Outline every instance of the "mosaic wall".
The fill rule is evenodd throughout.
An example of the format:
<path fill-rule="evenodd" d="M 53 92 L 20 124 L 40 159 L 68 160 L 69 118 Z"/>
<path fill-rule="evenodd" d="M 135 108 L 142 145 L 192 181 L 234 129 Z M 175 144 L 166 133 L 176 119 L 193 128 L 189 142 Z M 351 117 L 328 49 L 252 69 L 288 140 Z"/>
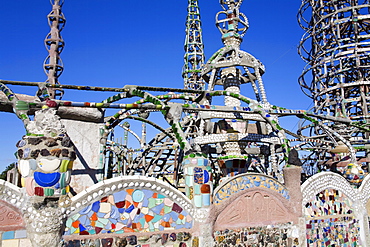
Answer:
<path fill-rule="evenodd" d="M 214 232 L 215 243 L 214 247 L 223 247 L 246 246 L 255 247 L 284 246 L 299 246 L 299 242 L 297 237 L 292 235 L 291 226 L 293 225 L 287 224 L 283 225 L 254 227 L 249 228 L 245 228 L 238 230 L 230 230 L 218 231 Z"/>
<path fill-rule="evenodd" d="M 73 165 L 73 161 L 68 158 L 68 155 L 65 159 L 63 154 L 69 155 L 67 149 L 60 148 L 58 145 L 71 145 L 69 140 L 69 144 L 65 144 L 65 140 L 70 138 L 61 136 L 56 138 L 34 137 L 23 138 L 18 144 L 18 157 L 23 157 L 19 161 L 18 168 L 22 176 L 21 180 L 22 186 L 26 188 L 28 195 L 32 196 L 34 195 L 43 196 L 65 195 L 70 191 L 68 186 L 71 174 L 71 169 Z M 33 149 L 27 148 L 22 149 L 20 148 L 30 143 L 37 143 L 37 147 Z M 49 147 L 54 147 L 49 150 L 45 148 L 41 149 L 42 145 Z M 49 156 L 54 155 L 51 159 L 42 156 Z M 58 144 L 59 141 L 63 144 Z"/>
<path fill-rule="evenodd" d="M 91 235 L 109 233 L 114 233 L 118 234 L 122 233 L 139 232 L 151 232 L 168 230 L 169 231 L 181 229 L 191 229 L 193 224 L 193 218 L 181 206 L 164 195 L 147 189 L 128 189 L 116 192 L 93 203 L 68 218 L 66 228 L 65 235 Z"/>
<path fill-rule="evenodd" d="M 187 232 L 180 232 L 176 233 L 170 233 L 156 234 L 149 236 L 140 236 L 138 237 L 134 235 L 110 238 L 94 239 L 72 240 L 68 241 L 64 241 L 62 247 L 106 247 L 113 246 L 122 247 L 126 246 L 145 247 L 155 247 L 159 246 L 168 247 L 198 247 L 197 242 L 199 241 L 196 237 L 192 239 L 192 235 Z"/>
<path fill-rule="evenodd" d="M 248 162 L 248 156 L 246 156 L 245 159 L 235 159 L 237 158 L 225 160 L 220 159 L 219 158 L 218 163 L 225 177 L 233 177 L 239 174 L 246 173 L 249 165 Z M 251 164 L 250 165 L 254 166 L 255 164 L 259 162 L 255 159 L 254 159 L 250 162 Z"/>
<path fill-rule="evenodd" d="M 275 191 L 282 195 L 285 198 L 289 200 L 290 198 L 288 191 L 284 186 L 274 179 L 267 176 L 256 174 L 244 174 L 235 178 L 220 186 L 218 190 L 215 191 L 213 203 L 216 205 L 220 205 L 222 201 L 230 197 L 234 194 L 247 189 L 257 187 L 270 189 Z"/>
<path fill-rule="evenodd" d="M 217 217 L 214 226 L 214 230 L 234 229 L 237 227 L 248 227 L 264 225 L 268 224 L 273 225 L 282 224 L 290 222 L 294 222 L 298 220 L 297 218 L 279 199 L 264 191 L 249 191 L 228 204 Z"/>
<path fill-rule="evenodd" d="M 358 222 L 355 218 L 351 209 L 352 207 L 352 203 L 347 196 L 338 190 L 332 189 L 326 189 L 318 194 L 305 205 L 306 227 L 307 246 L 359 246 L 359 234 L 360 230 Z"/>

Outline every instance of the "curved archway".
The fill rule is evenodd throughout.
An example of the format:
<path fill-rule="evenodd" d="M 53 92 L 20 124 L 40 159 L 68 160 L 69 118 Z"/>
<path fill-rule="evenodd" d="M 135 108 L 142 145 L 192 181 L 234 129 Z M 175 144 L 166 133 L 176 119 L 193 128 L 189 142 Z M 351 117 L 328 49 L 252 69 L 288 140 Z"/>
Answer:
<path fill-rule="evenodd" d="M 65 235 L 92 235 L 110 233 L 153 232 L 166 230 L 187 229 L 191 229 L 193 225 L 194 220 L 198 220 L 196 215 L 197 213 L 190 200 L 177 190 L 164 182 L 154 178 L 139 176 L 125 176 L 106 180 L 93 186 L 71 198 L 70 205 L 70 209 L 66 212 L 69 216 L 66 226 L 66 231 Z"/>

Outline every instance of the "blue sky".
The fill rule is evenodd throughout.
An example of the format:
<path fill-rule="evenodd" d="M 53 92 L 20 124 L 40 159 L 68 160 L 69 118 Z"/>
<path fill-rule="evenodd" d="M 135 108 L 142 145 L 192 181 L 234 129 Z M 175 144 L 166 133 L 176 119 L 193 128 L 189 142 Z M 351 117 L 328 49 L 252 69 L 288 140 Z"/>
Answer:
<path fill-rule="evenodd" d="M 187 0 L 136 1 L 130 0 L 65 0 L 63 12 L 67 20 L 65 28 L 61 33 L 67 45 L 61 55 L 65 69 L 59 80 L 63 84 L 120 87 L 126 85 L 143 85 L 182 88 L 184 83 L 181 74 L 183 63 Z M 268 99 L 273 104 L 293 109 L 307 109 L 312 101 L 301 92 L 297 79 L 305 65 L 297 53 L 297 46 L 304 31 L 299 26 L 296 17 L 300 4 L 300 0 L 273 0 L 257 1 L 245 0 L 240 10 L 247 15 L 250 27 L 240 48 L 257 57 L 266 66 L 266 72 L 263 77 Z M 0 40 L 0 79 L 23 81 L 46 81 L 46 76 L 43 71 L 43 62 L 47 55 L 43 40 L 50 30 L 46 17 L 52 8 L 48 0 L 27 1 L 23 0 L 15 1 L 2 1 L 0 5 L 0 30 L 2 38 Z M 13 154 L 16 150 L 15 143 L 26 133 L 21 122 L 14 114 L 0 112 L 0 172 L 11 162 L 16 161 Z M 199 0 L 202 21 L 206 60 L 222 46 L 219 32 L 215 26 L 215 14 L 222 9 L 218 0 Z M 77 101 L 89 101 L 98 102 L 114 94 L 100 93 L 86 93 L 67 91 L 63 99 Z M 9 86 L 16 93 L 36 94 L 36 88 Z M 293 117 L 282 121 L 283 126 L 293 130 L 298 120 Z"/>

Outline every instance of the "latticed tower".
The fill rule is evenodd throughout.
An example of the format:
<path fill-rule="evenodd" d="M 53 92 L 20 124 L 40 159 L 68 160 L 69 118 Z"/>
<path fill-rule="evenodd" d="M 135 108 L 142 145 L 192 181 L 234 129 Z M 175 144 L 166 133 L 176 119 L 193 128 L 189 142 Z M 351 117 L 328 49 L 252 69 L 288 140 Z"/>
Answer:
<path fill-rule="evenodd" d="M 45 45 L 48 52 L 49 53 L 47 57 L 44 62 L 44 70 L 47 76 L 46 82 L 52 84 L 59 84 L 58 77 L 62 74 L 63 70 L 63 64 L 60 55 L 65 45 L 64 41 L 61 36 L 61 32 L 65 26 L 66 20 L 62 12 L 62 6 L 65 0 L 49 0 L 52 6 L 52 10 L 47 16 L 49 24 L 51 29 L 45 39 Z M 52 99 L 56 97 L 62 95 L 62 91 L 55 89 L 48 89 L 49 97 Z"/>
<path fill-rule="evenodd" d="M 307 65 L 299 79 L 302 90 L 313 99 L 314 104 L 313 109 L 316 113 L 353 120 L 350 126 L 331 122 L 323 123 L 347 141 L 346 148 L 356 147 L 357 153 L 357 160 L 367 155 L 366 142 L 368 142 L 369 133 L 366 129 L 369 121 L 369 92 L 370 76 L 369 72 L 370 62 L 370 33 L 369 0 L 364 0 L 303 0 L 298 15 L 300 26 L 306 31 L 300 43 L 299 52 L 302 58 L 306 61 Z M 319 138 L 328 134 L 315 129 L 311 134 Z M 320 138 L 332 141 L 338 146 L 338 136 Z M 320 159 L 325 159 L 325 150 L 322 150 Z"/>
<path fill-rule="evenodd" d="M 186 35 L 184 47 L 185 51 L 184 60 L 184 66 L 183 70 L 182 75 L 184 79 L 184 89 L 204 90 L 204 83 L 200 75 L 202 65 L 204 64 L 204 47 L 202 37 L 201 22 L 200 17 L 200 13 L 198 5 L 198 0 L 188 0 L 188 6 L 187 11 L 188 11 L 186 23 Z"/>
<path fill-rule="evenodd" d="M 216 25 L 221 34 L 222 41 L 224 46 L 214 53 L 205 64 L 202 69 L 202 77 L 208 85 L 207 90 L 209 92 L 222 89 L 224 97 L 224 105 L 235 110 L 245 106 L 246 101 L 242 101 L 239 97 L 242 91 L 242 86 L 250 85 L 254 93 L 253 98 L 248 98 L 248 106 L 243 109 L 249 109 L 251 114 L 215 114 L 213 119 L 209 120 L 207 116 L 204 117 L 204 125 L 211 126 L 210 133 L 214 129 L 216 139 L 221 137 L 221 135 L 227 135 L 228 139 L 224 141 L 220 141 L 219 146 L 223 149 L 219 157 L 219 161 L 221 169 L 225 169 L 225 164 L 229 164 L 233 163 L 235 166 L 251 168 L 252 166 L 250 161 L 254 158 L 256 170 L 281 179 L 278 168 L 283 166 L 283 155 L 279 155 L 287 150 L 279 147 L 286 147 L 284 131 L 274 130 L 270 123 L 278 123 L 277 117 L 268 115 L 274 119 L 270 122 L 252 113 L 264 111 L 270 111 L 272 107 L 268 101 L 263 82 L 262 76 L 265 72 L 265 68 L 263 64 L 252 55 L 242 50 L 240 46 L 249 27 L 248 18 L 239 10 L 243 0 L 219 0 L 220 4 L 223 10 L 216 13 Z M 231 176 L 236 174 L 233 172 L 226 172 Z M 247 159 L 249 164 L 245 165 Z M 253 138 L 255 134 L 257 138 Z"/>
<path fill-rule="evenodd" d="M 299 16 L 299 20 L 302 27 L 306 32 L 300 44 L 300 54 L 304 60 L 308 63 L 299 80 L 301 86 L 304 92 L 314 100 L 314 107 L 317 112 L 329 114 L 334 116 L 349 117 L 353 120 L 363 121 L 364 120 L 368 121 L 369 87 L 370 82 L 369 78 L 370 56 L 370 33 L 369 0 L 346 0 L 334 1 L 330 0 L 314 1 L 304 0 L 300 9 Z"/>

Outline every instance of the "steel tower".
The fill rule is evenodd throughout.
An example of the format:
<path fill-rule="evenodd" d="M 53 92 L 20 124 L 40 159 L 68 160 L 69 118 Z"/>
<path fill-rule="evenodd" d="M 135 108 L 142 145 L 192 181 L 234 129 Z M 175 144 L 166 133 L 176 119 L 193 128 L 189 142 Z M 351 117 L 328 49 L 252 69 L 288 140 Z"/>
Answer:
<path fill-rule="evenodd" d="M 298 15 L 299 24 L 306 32 L 303 36 L 299 46 L 299 55 L 308 63 L 299 79 L 299 82 L 304 93 L 313 99 L 313 111 L 319 114 L 330 115 L 334 117 L 350 119 L 352 121 L 350 125 L 345 125 L 334 122 L 321 123 L 324 128 L 311 128 L 311 135 L 315 138 L 331 142 L 334 146 L 321 146 L 317 144 L 312 158 L 322 164 L 333 164 L 334 158 L 338 159 L 337 165 L 345 165 L 343 158 L 350 155 L 353 163 L 353 150 L 356 150 L 356 162 L 364 162 L 368 152 L 367 144 L 369 137 L 367 127 L 369 120 L 369 92 L 370 76 L 369 72 L 370 62 L 370 19 L 369 14 L 370 6 L 368 0 L 315 0 L 303 0 Z M 329 128 L 336 135 L 328 135 Z M 332 157 L 339 155 L 340 157 Z"/>
<path fill-rule="evenodd" d="M 185 51 L 184 60 L 184 66 L 183 70 L 182 75 L 184 79 L 184 89 L 204 90 L 204 82 L 200 76 L 201 68 L 204 63 L 204 47 L 202 37 L 201 21 L 200 17 L 200 13 L 198 5 L 198 0 L 188 0 L 187 16 L 186 25 L 186 35 L 184 47 Z"/>
<path fill-rule="evenodd" d="M 369 111 L 368 109 L 369 99 L 368 95 L 369 91 L 370 77 L 369 72 L 370 31 L 369 0 L 315 1 L 303 0 L 299 13 L 299 18 L 301 26 L 306 32 L 300 43 L 300 55 L 308 64 L 299 79 L 300 84 L 304 92 L 314 100 L 315 107 L 316 111 L 329 114 L 335 116 L 349 117 L 354 120 L 368 120 Z"/>

